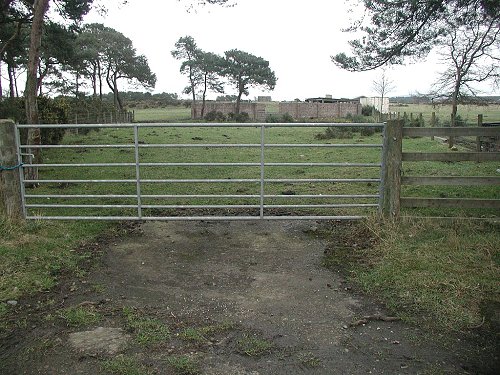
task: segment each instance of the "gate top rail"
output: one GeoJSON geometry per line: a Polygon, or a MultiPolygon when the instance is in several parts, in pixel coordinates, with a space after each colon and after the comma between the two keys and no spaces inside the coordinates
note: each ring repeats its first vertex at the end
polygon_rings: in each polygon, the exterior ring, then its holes
{"type": "Polygon", "coordinates": [[[45,124],[18,124],[17,128],[21,129],[32,128],[52,128],[56,127],[65,128],[114,128],[127,128],[142,127],[146,128],[165,127],[182,127],[186,128],[211,127],[221,127],[226,128],[237,127],[254,128],[256,127],[277,128],[287,127],[285,128],[316,127],[322,128],[327,127],[338,127],[377,128],[384,127],[386,123],[132,123],[128,124],[45,124]]]}

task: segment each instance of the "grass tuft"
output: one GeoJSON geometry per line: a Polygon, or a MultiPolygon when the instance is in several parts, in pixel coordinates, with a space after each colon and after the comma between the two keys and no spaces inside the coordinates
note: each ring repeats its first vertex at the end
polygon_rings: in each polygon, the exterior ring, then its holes
{"type": "Polygon", "coordinates": [[[141,345],[146,346],[151,346],[166,341],[170,339],[170,329],[163,323],[156,319],[141,315],[129,307],[125,307],[123,311],[129,330],[134,332],[136,341],[141,345]]]}
{"type": "Polygon", "coordinates": [[[102,362],[102,369],[106,374],[121,375],[148,375],[152,373],[144,366],[139,363],[135,358],[127,357],[123,355],[119,355],[118,357],[102,362]]]}
{"type": "Polygon", "coordinates": [[[258,357],[270,353],[274,347],[274,345],[271,341],[254,336],[245,335],[242,339],[238,340],[237,344],[238,352],[245,355],[253,357],[258,357]]]}
{"type": "Polygon", "coordinates": [[[94,306],[87,307],[80,306],[78,307],[71,307],[60,311],[59,314],[60,317],[65,320],[66,324],[71,327],[78,327],[89,326],[99,322],[102,318],[100,314],[96,312],[94,306]]]}
{"type": "Polygon", "coordinates": [[[312,353],[308,352],[309,353],[301,353],[298,355],[298,359],[301,364],[306,367],[315,368],[319,367],[321,364],[321,360],[312,353]]]}
{"type": "Polygon", "coordinates": [[[189,356],[173,356],[167,358],[167,362],[174,370],[177,375],[196,375],[201,373],[200,367],[197,361],[193,357],[189,356]]]}

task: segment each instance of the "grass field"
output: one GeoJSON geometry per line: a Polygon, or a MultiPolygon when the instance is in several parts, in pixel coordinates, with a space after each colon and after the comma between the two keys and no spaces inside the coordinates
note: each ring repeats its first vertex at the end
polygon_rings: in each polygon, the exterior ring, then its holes
{"type": "Polygon", "coordinates": [[[161,108],[135,109],[134,112],[136,122],[162,122],[185,121],[191,119],[191,109],[183,106],[167,106],[169,107],[161,108]]]}
{"type": "MultiPolygon", "coordinates": [[[[185,121],[190,120],[191,113],[190,108],[186,108],[182,106],[170,106],[163,108],[135,109],[135,120],[138,122],[164,122],[185,121]]],[[[399,105],[391,102],[390,109],[391,112],[398,112],[402,115],[406,112],[409,116],[411,112],[417,118],[421,112],[427,126],[429,126],[432,113],[434,111],[441,124],[450,119],[451,109],[450,105],[413,104],[407,105],[399,105]]],[[[473,105],[460,105],[458,108],[458,113],[468,124],[473,125],[477,124],[477,120],[478,114],[483,114],[483,122],[496,122],[500,121],[500,104],[492,104],[483,106],[473,105]]],[[[279,113],[279,102],[269,102],[267,106],[266,112],[270,114],[275,114],[279,113]]]]}
{"type": "MultiPolygon", "coordinates": [[[[408,115],[412,112],[415,118],[421,113],[422,113],[426,126],[429,126],[432,114],[434,111],[441,124],[446,121],[449,122],[451,114],[451,105],[446,105],[416,104],[404,105],[390,104],[390,112],[399,112],[402,116],[405,111],[408,115]]],[[[500,104],[495,105],[487,105],[483,106],[473,105],[459,105],[458,110],[458,115],[470,125],[476,125],[479,113],[483,115],[483,122],[500,122],[500,104]]]]}
{"type": "MultiPolygon", "coordinates": [[[[226,128],[144,128],[140,129],[139,137],[141,143],[150,144],[166,143],[183,144],[191,143],[198,144],[260,144],[260,129],[244,127],[226,128]]],[[[141,163],[161,162],[206,163],[260,163],[260,148],[145,148],[140,151],[141,163]]],[[[289,149],[275,148],[266,149],[266,162],[293,162],[297,163],[320,162],[331,162],[380,163],[380,148],[372,148],[368,153],[359,148],[349,148],[335,149],[298,147],[289,149]]],[[[260,165],[228,167],[224,166],[199,166],[141,167],[141,179],[221,179],[226,180],[249,179],[260,180],[260,165]]],[[[377,195],[379,186],[375,183],[274,183],[266,184],[266,194],[284,195],[265,202],[270,204],[291,203],[313,203],[308,201],[293,199],[293,195],[304,194],[362,194],[377,195]]],[[[260,184],[256,182],[212,183],[150,183],[142,182],[142,194],[195,194],[199,195],[220,194],[256,195],[260,194],[260,184]]],[[[266,179],[357,178],[375,179],[380,177],[380,168],[364,167],[345,168],[321,167],[308,168],[302,166],[292,167],[274,166],[266,168],[266,179]]],[[[55,163],[59,160],[79,163],[134,162],[134,149],[90,149],[83,153],[81,149],[57,149],[46,153],[45,163],[55,163]]],[[[135,167],[107,167],[51,168],[40,168],[41,179],[135,179],[135,167]]],[[[83,190],[89,194],[136,194],[136,183],[96,184],[41,184],[34,194],[48,194],[58,192],[62,194],[81,194],[83,190]]],[[[325,129],[309,128],[297,128],[293,129],[273,128],[266,131],[266,141],[270,143],[332,143],[333,140],[317,141],[314,136],[325,129]]],[[[71,144],[133,144],[131,128],[90,132],[87,136],[68,136],[65,141],[71,144]]],[[[212,198],[194,200],[180,199],[161,200],[157,199],[144,200],[142,204],[183,204],[216,204],[259,205],[259,198],[224,199],[212,198]]],[[[339,140],[340,143],[382,143],[380,134],[367,138],[357,135],[353,139],[339,140]]],[[[105,203],[124,204],[136,204],[136,199],[110,199],[105,203]]],[[[98,211],[104,215],[114,212],[111,208],[107,213],[97,209],[83,210],[79,209],[72,212],[94,214],[98,211]]],[[[71,210],[53,209],[52,213],[71,214],[71,210]]],[[[376,199],[362,199],[360,203],[377,203],[376,199]]],[[[29,201],[38,204],[47,203],[44,198],[29,201]]],[[[103,204],[102,200],[90,200],[86,203],[103,204]]],[[[337,203],[352,203],[351,199],[337,203]]],[[[329,203],[320,198],[319,203],[329,203]]],[[[348,214],[346,209],[339,214],[348,214]]],[[[150,209],[149,214],[155,216],[150,209]]],[[[254,214],[259,210],[253,209],[254,214]]]]}
{"type": "MultiPolygon", "coordinates": [[[[163,183],[141,182],[142,195],[260,195],[260,148],[229,148],[199,147],[195,148],[142,148],[140,152],[141,163],[256,163],[256,166],[141,166],[141,180],[169,180],[214,179],[227,181],[253,178],[256,182],[197,183],[175,182],[163,183]]],[[[57,180],[133,180],[125,183],[42,183],[40,187],[27,192],[34,195],[53,194],[107,194],[134,195],[136,191],[135,166],[117,167],[40,167],[40,179],[57,180]]],[[[271,182],[265,184],[265,193],[281,197],[266,199],[265,204],[273,205],[288,204],[377,204],[377,198],[347,199],[328,199],[324,198],[296,199],[295,195],[313,194],[318,195],[378,195],[378,182],[271,182]]],[[[251,127],[217,128],[160,128],[142,127],[139,131],[140,144],[260,144],[260,129],[251,127]]],[[[291,148],[269,148],[265,150],[265,163],[381,163],[381,147],[367,148],[319,148],[295,147],[291,148]]],[[[29,209],[31,215],[68,216],[123,216],[134,215],[134,209],[101,208],[103,204],[136,205],[136,198],[110,198],[105,199],[29,198],[28,203],[40,205],[47,204],[94,204],[96,208],[49,208],[37,207],[29,209]]],[[[265,172],[265,179],[380,179],[380,167],[282,166],[267,166],[265,172]]],[[[90,149],[52,149],[45,152],[45,163],[135,163],[134,150],[129,148],[94,148],[90,149]]],[[[354,132],[352,139],[336,139],[318,140],[314,137],[325,128],[274,128],[266,130],[266,142],[270,144],[317,143],[382,144],[382,137],[379,132],[367,137],[354,132]]],[[[459,176],[496,176],[497,163],[466,163],[421,162],[404,164],[404,174],[414,176],[454,175],[459,176]]],[[[500,198],[500,193],[496,187],[420,187],[408,186],[403,189],[404,196],[416,196],[460,198],[500,198]]],[[[94,131],[85,136],[69,135],[64,139],[67,144],[133,144],[132,129],[106,129],[98,132],[94,131]]],[[[143,198],[142,205],[259,205],[259,198],[207,198],[194,199],[180,198],[143,198]]],[[[287,209],[283,214],[363,215],[375,212],[376,208],[340,208],[336,209],[287,209]]],[[[404,151],[450,152],[445,144],[426,138],[416,138],[404,140],[404,151]]],[[[149,208],[144,211],[145,216],[169,216],[155,208],[149,208]]],[[[426,214],[443,215],[443,210],[430,209],[418,211],[426,214]]],[[[480,214],[494,215],[496,211],[489,210],[480,214]]],[[[250,207],[254,216],[259,208],[250,207]]],[[[449,210],[450,214],[457,214],[457,210],[449,210]]]]}

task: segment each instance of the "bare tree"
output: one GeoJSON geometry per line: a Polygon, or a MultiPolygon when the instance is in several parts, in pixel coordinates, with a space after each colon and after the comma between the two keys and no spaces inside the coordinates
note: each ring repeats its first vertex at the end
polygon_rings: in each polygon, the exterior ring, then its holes
{"type": "Polygon", "coordinates": [[[381,74],[378,79],[374,80],[372,85],[372,89],[381,97],[380,104],[379,109],[378,107],[379,113],[379,121],[382,117],[384,99],[388,93],[395,89],[394,81],[391,80],[388,75],[386,69],[383,69],[381,74]]]}
{"type": "Polygon", "coordinates": [[[441,54],[442,60],[446,67],[434,85],[432,93],[435,97],[450,99],[452,105],[451,126],[456,126],[456,120],[458,105],[468,98],[477,96],[479,92],[477,85],[481,83],[485,84],[490,83],[498,86],[500,75],[500,17],[486,19],[478,13],[468,17],[468,22],[462,25],[456,25],[451,22],[447,24],[448,32],[444,49],[441,54]]]}

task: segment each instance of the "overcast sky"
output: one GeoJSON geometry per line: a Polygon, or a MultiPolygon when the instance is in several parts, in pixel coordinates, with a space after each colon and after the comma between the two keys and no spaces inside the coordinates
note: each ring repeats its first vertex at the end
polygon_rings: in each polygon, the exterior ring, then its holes
{"type": "MultiPolygon", "coordinates": [[[[330,56],[340,52],[349,52],[348,40],[353,36],[342,31],[352,18],[347,0],[237,0],[237,6],[230,8],[215,6],[198,7],[195,11],[188,12],[186,6],[191,0],[130,0],[126,6],[111,6],[105,19],[94,13],[85,19],[89,22],[100,22],[121,32],[132,40],[139,54],[143,54],[148,58],[151,69],[158,77],[155,92],[174,92],[180,94],[187,83],[187,78],[179,73],[180,62],[172,58],[170,53],[178,39],[189,34],[203,50],[221,54],[230,49],[239,49],[267,59],[278,78],[275,90],[269,93],[256,88],[250,91],[249,99],[258,95],[271,95],[274,100],[292,100],[296,98],[318,97],[328,94],[339,97],[375,96],[372,81],[381,75],[380,71],[350,73],[335,66],[331,61],[330,56]]],[[[394,82],[395,88],[389,95],[394,96],[428,92],[439,70],[436,57],[430,56],[426,61],[388,69],[388,74],[394,82]]],[[[226,94],[235,94],[235,89],[227,87],[226,94]]]]}

